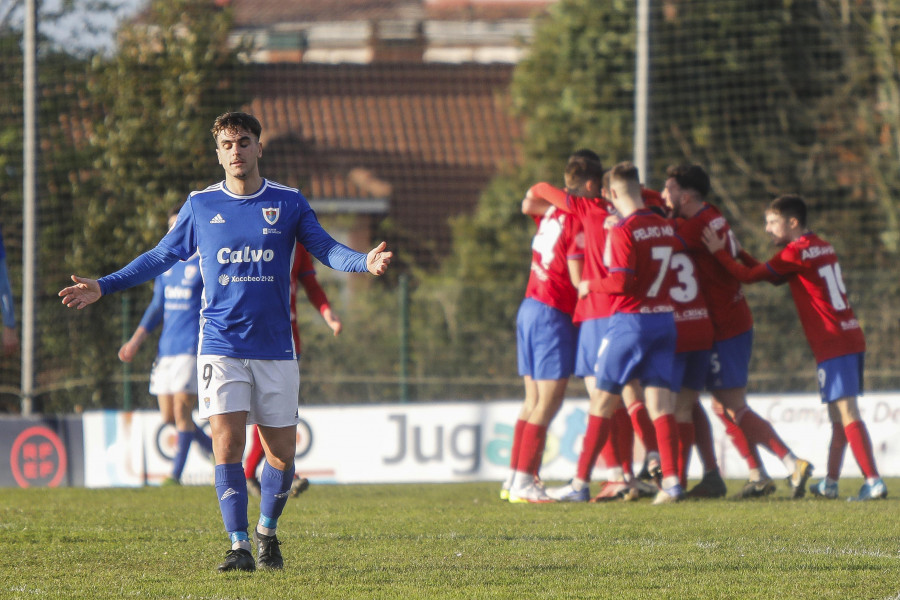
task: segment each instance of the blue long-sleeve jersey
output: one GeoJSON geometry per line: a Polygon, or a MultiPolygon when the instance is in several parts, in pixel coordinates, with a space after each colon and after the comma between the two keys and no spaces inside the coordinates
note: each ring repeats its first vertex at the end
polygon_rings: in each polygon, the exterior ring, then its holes
{"type": "Polygon", "coordinates": [[[6,256],[5,247],[3,241],[2,233],[0,233],[0,314],[2,314],[2,322],[4,326],[12,328],[16,326],[14,313],[13,296],[9,280],[5,258],[6,256]]]}
{"type": "Polygon", "coordinates": [[[222,182],[191,194],[179,214],[175,225],[156,247],[117,272],[99,280],[103,295],[138,284],[164,272],[179,260],[185,260],[198,251],[204,287],[201,313],[199,354],[216,354],[239,358],[260,359],[296,359],[290,326],[290,272],[297,241],[328,267],[349,272],[367,272],[366,256],[337,242],[322,228],[307,201],[299,191],[265,179],[260,190],[251,195],[241,196],[230,192],[222,182]]]}

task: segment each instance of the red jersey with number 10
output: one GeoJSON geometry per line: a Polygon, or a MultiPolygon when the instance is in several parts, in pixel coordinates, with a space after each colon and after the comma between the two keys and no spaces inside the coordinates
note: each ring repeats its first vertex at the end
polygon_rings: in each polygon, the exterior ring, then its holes
{"type": "Polygon", "coordinates": [[[862,352],[866,349],[863,333],[847,298],[846,290],[835,251],[831,245],[812,233],[808,233],[790,243],[765,264],[776,275],[787,278],[801,323],[817,363],[840,356],[862,352]]]}
{"type": "Polygon", "coordinates": [[[539,228],[532,241],[533,254],[530,274],[525,296],[536,300],[570,315],[574,312],[577,299],[577,290],[572,284],[568,268],[568,259],[584,259],[584,237],[581,233],[581,223],[575,216],[551,206],[543,216],[533,217],[539,228]]]}
{"type": "Polygon", "coordinates": [[[697,267],[700,284],[714,328],[716,341],[728,339],[750,330],[753,325],[752,316],[742,290],[741,283],[719,263],[717,259],[707,250],[702,238],[704,229],[709,225],[721,238],[724,234],[728,240],[727,250],[732,257],[736,256],[735,245],[731,237],[731,230],[727,221],[715,207],[705,203],[703,208],[693,216],[680,223],[677,228],[677,233],[684,241],[697,267]]]}
{"type": "Polygon", "coordinates": [[[671,266],[672,257],[684,248],[683,242],[675,236],[675,229],[672,223],[645,208],[634,212],[611,229],[609,236],[610,245],[607,266],[609,273],[625,272],[631,282],[624,293],[611,293],[613,311],[625,313],[648,313],[671,312],[675,309],[669,293],[675,278],[671,266]]]}

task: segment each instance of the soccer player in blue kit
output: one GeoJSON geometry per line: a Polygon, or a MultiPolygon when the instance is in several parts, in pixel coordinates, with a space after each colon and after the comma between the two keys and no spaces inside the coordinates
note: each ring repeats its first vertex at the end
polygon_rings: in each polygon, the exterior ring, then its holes
{"type": "Polygon", "coordinates": [[[204,290],[198,357],[200,416],[210,422],[216,460],[215,483],[220,511],[232,545],[218,571],[253,571],[256,567],[283,568],[283,561],[276,535],[277,521],[285,505],[293,478],[297,425],[299,421],[299,371],[290,325],[289,294],[291,265],[297,241],[325,265],[340,271],[383,274],[393,257],[383,242],[364,255],[337,242],[321,227],[307,201],[299,191],[260,177],[258,162],[263,152],[260,123],[251,114],[232,112],[218,116],[212,128],[218,160],[225,172],[225,180],[190,194],[173,228],[156,246],[119,271],[96,280],[72,275],[73,284],[58,293],[66,306],[81,309],[105,295],[145,282],[199,251],[204,290]],[[257,423],[267,458],[261,479],[260,518],[255,531],[257,561],[253,559],[248,531],[248,495],[242,464],[247,424],[257,423]]]}
{"type": "MultiPolygon", "coordinates": [[[[131,362],[149,333],[162,323],[157,356],[150,375],[150,393],[156,396],[163,422],[174,424],[177,432],[177,446],[170,476],[163,481],[163,485],[180,484],[191,443],[198,442],[203,454],[212,457],[212,440],[192,420],[192,412],[197,400],[197,354],[199,323],[203,285],[199,264],[199,255],[195,254],[186,261],[180,262],[154,280],[153,297],[133,335],[119,350],[118,357],[124,362],[131,362]]],[[[179,211],[177,207],[169,213],[169,230],[174,226],[179,211]]]]}
{"type": "Polygon", "coordinates": [[[5,247],[3,241],[2,232],[0,232],[0,315],[2,315],[2,351],[3,355],[11,355],[18,349],[19,343],[18,337],[16,331],[12,291],[7,271],[5,247]]]}

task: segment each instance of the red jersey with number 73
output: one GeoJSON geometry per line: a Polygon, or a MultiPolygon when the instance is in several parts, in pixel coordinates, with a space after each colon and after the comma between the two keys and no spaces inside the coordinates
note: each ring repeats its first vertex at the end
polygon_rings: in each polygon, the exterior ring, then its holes
{"type": "Polygon", "coordinates": [[[674,281],[674,273],[671,268],[671,261],[674,254],[684,249],[684,243],[676,236],[673,224],[648,209],[640,209],[615,225],[609,232],[609,255],[606,262],[609,273],[625,272],[633,281],[623,294],[611,294],[613,312],[632,313],[647,313],[674,312],[674,307],[669,291],[674,281]]]}
{"type": "Polygon", "coordinates": [[[840,268],[834,248],[828,243],[812,233],[808,233],[788,244],[765,264],[774,273],[788,280],[801,323],[817,363],[840,356],[862,352],[866,349],[863,332],[848,300],[840,268]]]}

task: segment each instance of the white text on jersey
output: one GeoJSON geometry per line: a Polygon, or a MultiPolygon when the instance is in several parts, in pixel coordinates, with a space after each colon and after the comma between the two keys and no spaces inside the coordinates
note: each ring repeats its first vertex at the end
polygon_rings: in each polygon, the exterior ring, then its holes
{"type": "Polygon", "coordinates": [[[274,258],[274,251],[270,249],[255,249],[245,246],[244,251],[238,250],[233,251],[229,248],[222,248],[216,253],[217,261],[221,264],[255,262],[271,262],[274,258]]]}

